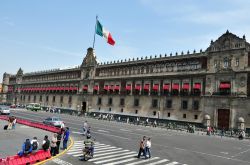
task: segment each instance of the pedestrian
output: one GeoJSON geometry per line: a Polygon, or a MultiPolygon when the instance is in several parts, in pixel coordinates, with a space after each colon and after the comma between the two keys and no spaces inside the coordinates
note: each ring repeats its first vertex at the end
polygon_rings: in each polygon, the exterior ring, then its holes
{"type": "Polygon", "coordinates": [[[67,144],[69,137],[70,131],[69,133],[69,129],[67,126],[66,129],[64,133],[63,140],[63,148],[64,150],[67,149],[67,144]]]}
{"type": "Polygon", "coordinates": [[[59,108],[58,111],[59,115],[61,112],[61,110],[59,108]]]}
{"type": "Polygon", "coordinates": [[[222,139],[222,135],[223,137],[225,133],[225,128],[223,127],[221,131],[221,137],[222,139]]]}
{"type": "Polygon", "coordinates": [[[42,148],[45,152],[46,151],[48,150],[50,145],[50,140],[49,142],[48,137],[46,134],[43,141],[42,148]]]}
{"type": "Polygon", "coordinates": [[[146,156],[148,156],[148,158],[151,158],[151,138],[148,138],[146,142],[146,156]]]}
{"type": "Polygon", "coordinates": [[[55,156],[56,155],[57,147],[57,143],[56,145],[57,141],[57,134],[55,133],[52,137],[50,147],[51,147],[50,154],[51,152],[51,156],[55,156]]]}
{"type": "Polygon", "coordinates": [[[155,121],[154,119],[153,127],[156,127],[157,125],[156,119],[155,121]]]}
{"type": "Polygon", "coordinates": [[[57,135],[57,140],[56,144],[57,146],[56,150],[56,154],[59,154],[60,146],[61,141],[62,137],[62,131],[60,131],[57,135]]]}
{"type": "Polygon", "coordinates": [[[129,117],[127,117],[127,123],[129,123],[129,117]]]}
{"type": "Polygon", "coordinates": [[[30,142],[30,139],[26,139],[22,146],[22,150],[18,152],[18,155],[21,156],[25,156],[31,153],[32,151],[32,146],[30,142]]]}
{"type": "Polygon", "coordinates": [[[8,125],[7,129],[9,130],[12,129],[13,120],[14,120],[13,116],[10,116],[8,120],[8,125]]]}
{"type": "Polygon", "coordinates": [[[86,120],[83,124],[83,135],[85,136],[87,132],[88,128],[88,124],[86,120]]]}
{"type": "Polygon", "coordinates": [[[146,155],[145,149],[146,141],[146,135],[145,137],[144,135],[142,140],[140,140],[139,148],[139,152],[137,158],[141,158],[140,157],[143,152],[143,157],[144,155],[146,159],[147,158],[146,155]]]}
{"type": "Polygon", "coordinates": [[[146,125],[147,127],[149,123],[149,119],[147,117],[146,121],[146,125]]]}
{"type": "Polygon", "coordinates": [[[17,119],[16,121],[16,117],[13,117],[12,129],[15,129],[16,123],[17,119]]]}
{"type": "Polygon", "coordinates": [[[38,150],[39,146],[39,144],[37,140],[37,137],[33,137],[32,141],[31,139],[32,151],[34,152],[38,150]]]}

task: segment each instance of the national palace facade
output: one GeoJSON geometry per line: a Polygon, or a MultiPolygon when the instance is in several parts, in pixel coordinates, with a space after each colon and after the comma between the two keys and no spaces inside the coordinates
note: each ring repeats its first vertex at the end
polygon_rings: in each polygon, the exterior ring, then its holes
{"type": "Polygon", "coordinates": [[[245,36],[239,37],[228,31],[215,41],[211,41],[210,45],[205,51],[199,50],[185,53],[145,57],[114,61],[102,63],[97,63],[95,54],[93,48],[88,48],[82,63],[79,67],[67,69],[58,69],[45,71],[26,73],[20,68],[15,75],[6,73],[3,76],[3,83],[4,101],[9,103],[18,104],[39,103],[43,106],[52,106],[64,108],[70,108],[84,112],[91,111],[130,115],[181,121],[200,123],[215,126],[221,128],[236,128],[242,123],[250,129],[250,44],[246,41],[245,36]]]}

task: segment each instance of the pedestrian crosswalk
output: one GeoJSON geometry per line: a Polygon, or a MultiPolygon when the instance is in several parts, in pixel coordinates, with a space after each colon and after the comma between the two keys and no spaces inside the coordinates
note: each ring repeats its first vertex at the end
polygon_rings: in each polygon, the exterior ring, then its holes
{"type": "MultiPolygon", "coordinates": [[[[167,159],[162,159],[158,157],[152,157],[148,159],[144,159],[144,158],[139,159],[135,156],[137,156],[137,152],[124,149],[109,145],[104,144],[97,142],[95,142],[94,153],[94,158],[90,159],[89,162],[93,162],[94,164],[109,165],[138,165],[184,165],[188,165],[174,161],[171,161],[167,159]]],[[[66,153],[74,157],[79,157],[83,155],[82,150],[84,146],[84,145],[83,141],[75,141],[73,147],[66,153]]]]}

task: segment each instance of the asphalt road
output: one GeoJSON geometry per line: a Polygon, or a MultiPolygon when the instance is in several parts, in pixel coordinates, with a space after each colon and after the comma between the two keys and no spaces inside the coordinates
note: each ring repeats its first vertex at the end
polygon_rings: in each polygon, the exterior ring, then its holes
{"type": "Polygon", "coordinates": [[[60,116],[67,126],[70,127],[71,135],[75,139],[75,144],[71,150],[63,156],[58,158],[47,164],[59,164],[72,165],[83,164],[78,157],[80,153],[83,137],[81,134],[83,122],[87,120],[91,127],[92,133],[98,143],[96,146],[96,157],[91,161],[83,163],[85,164],[104,164],[108,163],[113,164],[152,164],[166,164],[173,165],[177,164],[200,165],[250,165],[250,144],[249,140],[244,140],[240,141],[237,139],[222,137],[224,138],[179,132],[157,128],[132,125],[123,123],[112,122],[80,117],[58,114],[54,114],[46,112],[34,112],[23,110],[16,110],[11,112],[14,116],[41,122],[47,117],[52,116],[60,116]],[[137,155],[140,138],[141,139],[144,135],[152,139],[152,158],[146,161],[143,159],[138,160],[133,157],[137,155]],[[107,152],[111,152],[118,155],[114,157],[107,152]],[[123,150],[118,154],[119,149],[116,148],[119,148],[123,150]]]}

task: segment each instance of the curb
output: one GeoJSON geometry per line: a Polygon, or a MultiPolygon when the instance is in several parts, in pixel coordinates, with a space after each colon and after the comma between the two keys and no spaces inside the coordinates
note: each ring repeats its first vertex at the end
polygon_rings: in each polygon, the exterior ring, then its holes
{"type": "Polygon", "coordinates": [[[36,165],[40,165],[45,163],[58,157],[66,153],[74,144],[74,140],[70,137],[70,144],[68,148],[62,152],[53,157],[50,158],[40,162],[33,164],[36,165]]]}

